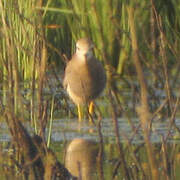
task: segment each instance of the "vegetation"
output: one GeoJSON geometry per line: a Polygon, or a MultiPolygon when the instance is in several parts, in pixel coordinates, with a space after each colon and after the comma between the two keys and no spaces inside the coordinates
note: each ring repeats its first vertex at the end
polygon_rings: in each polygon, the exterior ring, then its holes
{"type": "MultiPolygon", "coordinates": [[[[49,148],[51,141],[51,132],[53,116],[64,117],[75,117],[75,112],[62,89],[62,74],[66,61],[73,55],[75,41],[82,36],[89,36],[95,44],[95,53],[104,65],[107,73],[107,86],[105,95],[102,100],[107,105],[99,105],[94,116],[98,119],[95,123],[100,141],[99,162],[102,162],[102,156],[106,147],[101,131],[102,117],[107,117],[113,121],[116,140],[115,145],[116,166],[112,173],[112,179],[120,176],[121,179],[161,179],[160,177],[167,179],[178,179],[176,170],[179,166],[179,161],[174,160],[179,157],[179,145],[175,143],[169,144],[168,140],[173,137],[171,130],[179,137],[179,128],[176,120],[180,112],[179,86],[180,66],[179,56],[180,42],[180,6],[177,0],[142,1],[96,0],[68,0],[49,0],[43,1],[25,0],[1,0],[0,5],[0,70],[1,108],[2,120],[6,121],[13,139],[12,143],[16,149],[13,158],[7,154],[6,166],[10,169],[10,173],[20,171],[21,179],[36,178],[42,179],[42,175],[47,179],[51,179],[52,172],[44,159],[50,158],[52,163],[60,165],[54,153],[46,147],[46,141],[49,148]],[[143,143],[134,147],[129,138],[124,144],[120,142],[121,135],[118,122],[118,117],[124,117],[131,126],[134,135],[138,134],[133,121],[133,117],[138,117],[140,126],[143,132],[143,143]],[[153,144],[150,138],[153,124],[160,121],[168,121],[168,133],[159,144],[153,144]],[[39,150],[37,145],[28,134],[21,123],[25,121],[30,121],[35,133],[40,136],[46,148],[39,150]],[[48,139],[46,139],[46,130],[49,126],[48,139]],[[29,165],[25,164],[25,160],[33,162],[29,165]],[[20,148],[22,143],[24,150],[20,148]],[[36,155],[41,157],[36,159],[36,155]],[[39,170],[39,165],[43,170],[39,170]]],[[[99,180],[108,178],[103,173],[103,166],[99,166],[99,180]]],[[[4,177],[13,176],[7,173],[4,177]]],[[[0,170],[4,171],[4,165],[0,170]]]]}

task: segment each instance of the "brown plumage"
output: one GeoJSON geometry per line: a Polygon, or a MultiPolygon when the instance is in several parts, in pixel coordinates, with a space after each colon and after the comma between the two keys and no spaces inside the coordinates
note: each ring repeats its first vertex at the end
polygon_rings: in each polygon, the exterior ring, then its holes
{"type": "Polygon", "coordinates": [[[101,63],[94,57],[93,52],[93,44],[90,40],[86,38],[82,38],[77,41],[76,46],[76,52],[72,57],[72,58],[67,64],[65,71],[65,75],[63,84],[74,103],[78,105],[90,102],[91,101],[98,97],[105,87],[106,83],[106,76],[105,71],[101,63]]]}

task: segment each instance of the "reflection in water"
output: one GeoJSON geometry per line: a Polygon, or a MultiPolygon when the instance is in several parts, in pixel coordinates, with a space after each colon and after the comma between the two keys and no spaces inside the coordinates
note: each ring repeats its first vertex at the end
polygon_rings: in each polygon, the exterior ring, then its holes
{"type": "Polygon", "coordinates": [[[65,158],[65,164],[66,168],[70,171],[71,174],[77,177],[80,177],[80,179],[85,180],[89,180],[94,179],[93,176],[94,172],[95,174],[96,164],[96,159],[98,152],[98,147],[96,143],[95,142],[83,139],[75,139],[71,141],[67,148],[65,158]]]}

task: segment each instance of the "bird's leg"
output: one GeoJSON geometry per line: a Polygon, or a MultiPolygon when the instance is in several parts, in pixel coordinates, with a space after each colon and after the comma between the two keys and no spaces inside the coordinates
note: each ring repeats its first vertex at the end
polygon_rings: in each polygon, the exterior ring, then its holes
{"type": "Polygon", "coordinates": [[[93,115],[94,109],[94,104],[92,100],[89,105],[89,114],[92,115],[93,115]]]}
{"type": "Polygon", "coordinates": [[[92,123],[93,123],[93,116],[94,108],[94,104],[92,100],[89,105],[88,113],[89,115],[89,122],[92,123]]]}
{"type": "Polygon", "coordinates": [[[82,114],[80,104],[77,105],[78,109],[78,119],[80,123],[82,120],[82,114]]]}

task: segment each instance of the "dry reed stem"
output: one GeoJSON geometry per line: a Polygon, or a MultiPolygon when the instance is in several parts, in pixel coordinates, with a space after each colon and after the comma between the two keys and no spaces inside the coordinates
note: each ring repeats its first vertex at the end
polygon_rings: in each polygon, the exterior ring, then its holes
{"type": "Polygon", "coordinates": [[[114,128],[116,139],[117,148],[119,152],[119,159],[120,159],[123,172],[123,177],[128,180],[130,180],[130,176],[129,173],[125,159],[123,148],[121,143],[120,142],[119,127],[118,123],[116,105],[112,102],[114,102],[113,97],[111,91],[111,89],[109,89],[108,92],[108,98],[109,96],[112,112],[112,118],[114,126],[114,128]]]}
{"type": "Polygon", "coordinates": [[[97,158],[97,163],[99,178],[100,180],[104,180],[104,176],[103,165],[103,158],[104,154],[103,141],[103,137],[101,127],[102,119],[101,114],[98,118],[97,128],[100,142],[98,155],[97,158]]]}
{"type": "Polygon", "coordinates": [[[156,162],[155,155],[152,144],[150,141],[150,128],[149,130],[150,124],[150,115],[148,102],[147,97],[148,94],[147,89],[146,83],[144,77],[144,76],[140,62],[138,53],[139,49],[138,48],[138,44],[136,34],[134,18],[134,11],[133,7],[129,6],[127,8],[129,21],[130,31],[132,44],[133,56],[134,66],[135,64],[138,79],[140,84],[141,92],[141,106],[137,108],[137,110],[139,117],[141,121],[141,124],[143,131],[144,138],[146,146],[147,153],[151,169],[151,173],[152,177],[153,180],[159,180],[159,175],[158,168],[156,162]]]}

